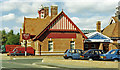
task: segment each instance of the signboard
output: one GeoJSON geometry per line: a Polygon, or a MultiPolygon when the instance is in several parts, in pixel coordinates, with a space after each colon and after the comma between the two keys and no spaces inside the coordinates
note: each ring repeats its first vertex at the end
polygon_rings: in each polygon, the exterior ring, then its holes
{"type": "Polygon", "coordinates": [[[30,34],[28,33],[23,33],[22,36],[23,39],[26,40],[30,39],[30,34]]]}

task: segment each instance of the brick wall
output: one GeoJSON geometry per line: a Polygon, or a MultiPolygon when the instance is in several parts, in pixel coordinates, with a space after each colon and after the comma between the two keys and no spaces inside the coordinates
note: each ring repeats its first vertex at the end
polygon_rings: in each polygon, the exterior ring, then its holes
{"type": "MultiPolygon", "coordinates": [[[[53,53],[53,52],[63,52],[64,53],[65,50],[67,49],[70,49],[70,41],[75,41],[75,49],[83,49],[83,38],[82,35],[79,33],[76,34],[76,39],[75,38],[72,39],[72,38],[54,38],[54,39],[47,38],[47,37],[41,42],[38,40],[34,42],[34,44],[36,51],[40,51],[41,50],[42,51],[41,54],[47,52],[49,54],[49,53],[53,53]],[[50,52],[48,51],[48,41],[53,41],[53,52],[50,52]],[[39,44],[38,45],[36,45],[37,44],[37,41],[38,41],[39,44]],[[40,45],[41,45],[41,48],[40,48],[40,45]],[[37,47],[37,46],[39,46],[37,47]],[[39,48],[38,48],[39,47],[39,48]]],[[[40,53],[40,52],[39,53],[40,53]]]]}

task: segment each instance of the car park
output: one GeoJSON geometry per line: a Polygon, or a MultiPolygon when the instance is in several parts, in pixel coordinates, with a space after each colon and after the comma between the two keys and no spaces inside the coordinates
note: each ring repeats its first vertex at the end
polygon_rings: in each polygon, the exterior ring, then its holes
{"type": "Polygon", "coordinates": [[[95,49],[91,49],[86,51],[80,56],[80,59],[84,59],[93,60],[99,60],[100,56],[100,55],[104,53],[103,50],[95,49]]]}
{"type": "Polygon", "coordinates": [[[80,59],[80,57],[84,51],[80,49],[67,49],[65,52],[63,57],[66,59],[80,59]]]}
{"type": "Polygon", "coordinates": [[[101,54],[100,59],[103,60],[109,60],[120,61],[120,49],[113,49],[111,50],[105,54],[101,54]]]}

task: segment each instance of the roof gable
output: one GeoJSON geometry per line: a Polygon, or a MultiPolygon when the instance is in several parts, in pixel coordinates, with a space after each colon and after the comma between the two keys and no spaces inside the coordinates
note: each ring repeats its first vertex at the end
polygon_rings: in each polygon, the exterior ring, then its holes
{"type": "Polygon", "coordinates": [[[53,30],[57,30],[60,31],[58,30],[67,31],[65,30],[70,31],[78,31],[76,26],[73,24],[72,23],[71,21],[70,23],[69,17],[68,19],[65,15],[61,15],[57,20],[56,18],[56,21],[51,25],[49,29],[55,31],[53,30]]]}
{"type": "Polygon", "coordinates": [[[84,41],[86,42],[113,42],[110,38],[98,32],[95,32],[91,33],[85,35],[89,38],[84,41]]]}
{"type": "MultiPolygon", "coordinates": [[[[83,37],[87,39],[87,37],[84,35],[84,33],[82,33],[82,31],[70,20],[70,18],[62,11],[56,16],[52,20],[50,20],[51,21],[50,24],[44,30],[34,37],[33,39],[34,40],[38,39],[47,29],[51,29],[52,28],[52,29],[60,29],[61,30],[61,28],[56,27],[59,26],[59,23],[56,23],[59,22],[58,20],[62,20],[61,18],[64,16],[65,18],[67,18],[67,21],[66,22],[68,21],[69,23],[66,24],[66,25],[70,23],[70,27],[69,28],[67,27],[67,28],[65,28],[66,29],[68,28],[68,29],[76,30],[79,32],[83,35],[83,37]],[[57,24],[55,25],[55,24],[57,24]]],[[[65,24],[60,27],[64,26],[65,24]]],[[[64,21],[64,20],[63,20],[64,21]]],[[[61,23],[62,24],[62,23],[61,23]]],[[[64,29],[64,28],[63,29],[64,29]]]]}
{"type": "Polygon", "coordinates": [[[89,38],[90,39],[108,39],[102,35],[101,35],[97,33],[97,34],[94,35],[89,38]]]}
{"type": "Polygon", "coordinates": [[[87,34],[88,39],[110,39],[110,38],[98,32],[92,32],[94,33],[87,34]]]}

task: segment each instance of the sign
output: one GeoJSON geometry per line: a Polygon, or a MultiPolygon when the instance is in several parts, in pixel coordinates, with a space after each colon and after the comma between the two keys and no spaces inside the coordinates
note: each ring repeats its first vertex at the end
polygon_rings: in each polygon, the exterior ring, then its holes
{"type": "Polygon", "coordinates": [[[26,40],[30,39],[30,34],[28,33],[23,33],[22,35],[22,39],[26,40]]]}

